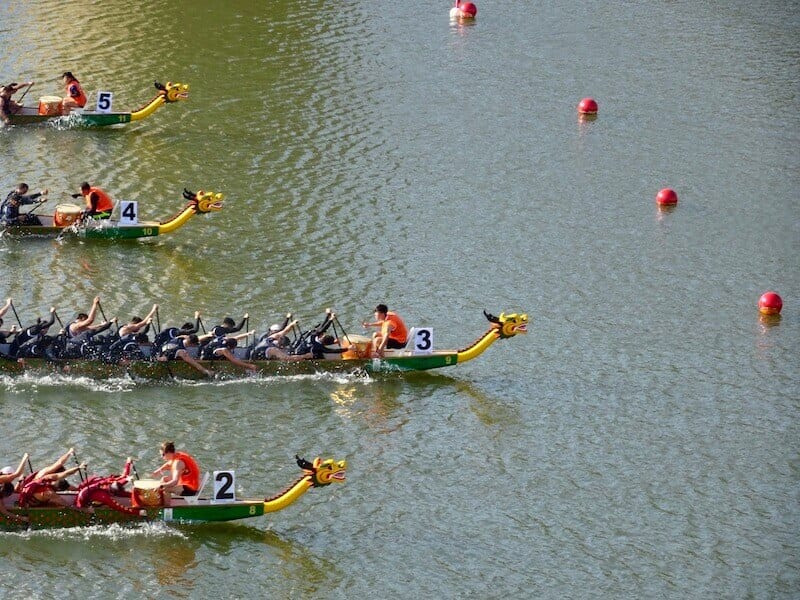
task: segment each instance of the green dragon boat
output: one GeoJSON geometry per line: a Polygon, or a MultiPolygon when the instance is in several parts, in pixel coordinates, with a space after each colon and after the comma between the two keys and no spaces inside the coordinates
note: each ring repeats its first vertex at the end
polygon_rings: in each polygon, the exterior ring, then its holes
{"type": "MultiPolygon", "coordinates": [[[[324,358],[293,361],[275,360],[261,360],[251,361],[256,367],[255,375],[276,376],[327,373],[392,373],[428,370],[454,366],[477,358],[496,341],[527,333],[528,314],[505,313],[495,316],[484,312],[490,327],[476,341],[460,350],[435,350],[428,348],[420,349],[416,332],[425,328],[412,328],[409,333],[409,341],[406,349],[386,350],[382,358],[371,357],[371,339],[364,336],[347,335],[342,341],[346,348],[346,352],[326,354],[324,358]]],[[[160,361],[156,360],[133,360],[110,364],[101,360],[25,358],[18,360],[0,360],[0,374],[11,375],[29,374],[46,376],[54,374],[102,379],[128,376],[136,380],[202,380],[208,377],[183,360],[160,361]]],[[[217,378],[238,378],[251,372],[226,360],[199,360],[200,364],[217,378]]],[[[245,348],[236,348],[237,358],[246,359],[245,348]]],[[[151,348],[142,347],[142,351],[151,352],[151,348]]]]}
{"type": "Polygon", "coordinates": [[[41,105],[35,106],[23,106],[20,112],[8,116],[10,125],[36,125],[48,123],[66,127],[98,127],[125,124],[134,121],[142,120],[153,114],[157,109],[166,104],[173,104],[188,98],[189,92],[189,86],[185,84],[168,82],[165,86],[155,81],[155,86],[158,91],[155,97],[139,109],[131,112],[105,112],[89,111],[84,109],[74,110],[68,115],[54,114],[42,114],[41,105]]]}
{"type": "MultiPolygon", "coordinates": [[[[138,221],[138,219],[105,219],[101,220],[81,219],[82,207],[72,204],[63,204],[56,206],[54,214],[35,214],[41,225],[7,225],[1,227],[4,234],[24,236],[48,236],[53,237],[71,235],[90,240],[127,240],[158,236],[172,232],[183,226],[192,216],[223,210],[223,194],[202,191],[194,192],[184,190],[183,195],[187,203],[173,216],[163,221],[138,221]]],[[[129,211],[126,206],[119,211],[124,214],[129,211]]]]}
{"type": "Polygon", "coordinates": [[[15,516],[9,517],[0,512],[0,531],[18,531],[28,529],[47,529],[116,524],[131,524],[152,522],[189,523],[230,521],[257,517],[287,508],[312,488],[325,487],[333,483],[344,483],[346,478],[346,461],[316,458],[312,463],[296,456],[297,463],[302,471],[300,477],[282,491],[272,496],[264,498],[236,499],[234,495],[233,474],[229,471],[215,471],[218,484],[211,493],[204,493],[210,473],[204,479],[204,483],[196,497],[173,497],[166,501],[155,490],[157,481],[146,480],[134,481],[130,496],[114,497],[112,505],[96,504],[87,509],[75,507],[76,492],[57,492],[66,506],[20,507],[16,505],[19,495],[15,493],[3,499],[7,511],[15,516]]]}

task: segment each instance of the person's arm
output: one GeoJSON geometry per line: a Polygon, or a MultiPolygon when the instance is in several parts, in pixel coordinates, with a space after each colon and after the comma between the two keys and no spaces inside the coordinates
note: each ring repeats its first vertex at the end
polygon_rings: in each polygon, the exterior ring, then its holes
{"type": "Polygon", "coordinates": [[[256,365],[239,359],[232,354],[227,348],[220,348],[215,351],[223,356],[229,361],[234,364],[254,372],[257,369],[256,365]]]}
{"type": "Polygon", "coordinates": [[[185,467],[184,463],[180,460],[177,460],[173,463],[170,476],[164,476],[161,482],[162,486],[167,487],[174,486],[178,483],[181,473],[185,467]]]}
{"type": "MultiPolygon", "coordinates": [[[[34,204],[40,197],[48,194],[49,190],[45,189],[39,192],[28,194],[23,196],[19,196],[20,202],[21,205],[25,205],[34,204]]],[[[43,202],[46,200],[39,200],[39,202],[43,202]]]]}
{"type": "Polygon", "coordinates": [[[291,330],[298,324],[298,320],[293,320],[286,325],[282,330],[273,334],[270,334],[269,338],[275,340],[279,339],[284,336],[288,335],[291,330]]]}
{"type": "Polygon", "coordinates": [[[74,448],[70,448],[66,453],[59,458],[56,462],[49,466],[37,472],[37,479],[42,479],[46,476],[60,468],[63,467],[66,462],[74,453],[74,448]]]}
{"type": "Polygon", "coordinates": [[[153,475],[157,475],[161,473],[165,470],[169,468],[172,464],[170,462],[166,462],[163,464],[158,468],[152,472],[153,475]]]}
{"type": "Polygon", "coordinates": [[[86,463],[82,463],[77,466],[57,472],[52,472],[40,477],[37,477],[38,480],[43,481],[58,481],[66,478],[82,470],[86,469],[86,463]]]}
{"type": "Polygon", "coordinates": [[[234,336],[227,336],[227,338],[231,339],[235,339],[238,341],[244,339],[245,339],[249,336],[255,334],[255,330],[253,330],[234,336]]]}
{"type": "Polygon", "coordinates": [[[8,298],[4,306],[0,308],[0,318],[4,316],[7,311],[9,310],[12,305],[12,298],[8,298]]]}

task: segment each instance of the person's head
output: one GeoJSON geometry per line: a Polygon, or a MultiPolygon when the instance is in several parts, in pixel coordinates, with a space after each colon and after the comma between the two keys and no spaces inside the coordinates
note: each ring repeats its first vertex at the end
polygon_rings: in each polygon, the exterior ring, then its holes
{"type": "Polygon", "coordinates": [[[375,308],[374,312],[379,316],[384,317],[388,314],[388,309],[387,305],[383,304],[378,304],[375,308]]]}
{"type": "Polygon", "coordinates": [[[24,195],[28,193],[29,187],[27,183],[21,182],[17,187],[16,192],[21,195],[24,195]]]}
{"type": "Polygon", "coordinates": [[[282,329],[280,325],[278,324],[272,324],[269,328],[269,333],[273,334],[278,332],[282,329]]]}
{"type": "Polygon", "coordinates": [[[225,347],[230,350],[231,350],[237,347],[238,343],[238,341],[234,338],[227,338],[225,342],[225,347]]]}
{"type": "Polygon", "coordinates": [[[163,442],[160,447],[161,456],[169,460],[173,454],[174,455],[175,451],[175,447],[174,442],[168,441],[170,442],[163,442]]]}
{"type": "Polygon", "coordinates": [[[9,84],[11,85],[6,85],[1,88],[0,89],[0,96],[7,98],[10,98],[12,94],[13,94],[15,89],[14,84],[9,84]]]}
{"type": "Polygon", "coordinates": [[[223,326],[230,328],[236,327],[235,326],[235,322],[231,317],[227,317],[223,319],[223,326]]]}
{"type": "Polygon", "coordinates": [[[186,340],[186,345],[193,346],[199,345],[199,339],[197,335],[195,334],[190,334],[186,340]]]}
{"type": "Polygon", "coordinates": [[[135,316],[131,319],[131,324],[136,324],[141,323],[143,319],[141,317],[135,316]]]}
{"type": "Polygon", "coordinates": [[[86,313],[78,313],[76,319],[80,321],[85,320],[89,317],[88,316],[86,313]]]}
{"type": "Polygon", "coordinates": [[[76,79],[72,73],[71,71],[65,71],[62,75],[62,80],[63,80],[68,83],[72,81],[75,81],[76,79]]]}
{"type": "Polygon", "coordinates": [[[81,192],[85,194],[89,193],[89,192],[91,188],[90,184],[87,182],[83,182],[80,187],[81,192]]]}
{"type": "Polygon", "coordinates": [[[326,334],[320,340],[323,345],[329,345],[334,344],[335,340],[334,336],[330,334],[326,334]]]}

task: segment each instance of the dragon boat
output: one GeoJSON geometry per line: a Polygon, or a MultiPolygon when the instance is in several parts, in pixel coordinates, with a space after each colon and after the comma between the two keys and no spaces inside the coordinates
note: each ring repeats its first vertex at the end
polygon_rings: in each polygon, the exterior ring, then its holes
{"type": "Polygon", "coordinates": [[[139,109],[131,112],[101,112],[82,109],[73,110],[67,115],[62,115],[59,108],[54,102],[61,99],[53,96],[52,107],[48,103],[48,97],[42,97],[37,106],[23,106],[20,112],[8,116],[10,125],[32,125],[48,123],[56,123],[60,125],[83,127],[98,127],[124,124],[145,119],[154,113],[157,109],[166,104],[173,104],[188,98],[189,92],[189,85],[169,82],[165,85],[155,82],[157,93],[155,97],[139,109]]]}
{"type": "Polygon", "coordinates": [[[127,203],[119,211],[124,218],[96,220],[81,218],[82,211],[81,207],[73,204],[63,204],[56,206],[54,214],[41,214],[30,212],[39,218],[40,225],[3,225],[3,232],[11,235],[34,236],[59,236],[74,235],[83,239],[108,240],[136,239],[157,236],[173,232],[182,226],[193,216],[223,210],[223,194],[200,191],[195,193],[184,189],[183,196],[187,202],[174,216],[162,221],[138,221],[135,204],[127,203]]]}
{"type": "Polygon", "coordinates": [[[17,531],[27,529],[46,529],[115,524],[131,524],[153,522],[190,523],[230,521],[257,517],[287,508],[312,488],[325,487],[333,483],[344,483],[346,478],[346,461],[316,458],[313,463],[296,456],[296,461],[303,474],[282,491],[270,497],[242,499],[235,498],[233,471],[215,471],[212,493],[203,493],[208,486],[209,473],[204,476],[203,485],[196,496],[173,497],[165,501],[156,480],[135,480],[130,495],[103,498],[103,503],[94,502],[87,508],[75,507],[77,492],[57,492],[66,506],[21,507],[16,504],[20,494],[14,493],[3,499],[8,512],[18,518],[10,517],[0,513],[0,531],[17,531]],[[27,522],[19,521],[19,517],[28,518],[27,522]]]}
{"type": "MultiPolygon", "coordinates": [[[[254,360],[257,375],[274,376],[328,373],[391,373],[428,370],[452,366],[477,358],[495,342],[527,333],[528,315],[514,313],[495,316],[484,312],[490,327],[473,343],[459,350],[435,350],[428,344],[430,328],[411,328],[407,345],[404,349],[386,350],[382,358],[372,357],[371,339],[364,336],[349,335],[339,336],[343,352],[325,353],[324,358],[292,361],[278,360],[254,360]]],[[[129,376],[135,380],[200,380],[208,377],[183,360],[160,361],[151,359],[143,360],[126,360],[111,364],[100,359],[65,359],[25,358],[18,360],[0,360],[0,374],[67,375],[100,379],[129,376]]],[[[198,362],[216,378],[236,378],[248,373],[244,368],[225,360],[199,360],[198,362]]],[[[247,360],[247,348],[235,348],[235,356],[247,360]]],[[[152,353],[152,348],[142,345],[141,349],[145,355],[152,353]]],[[[0,354],[7,350],[9,345],[0,345],[0,354]]]]}

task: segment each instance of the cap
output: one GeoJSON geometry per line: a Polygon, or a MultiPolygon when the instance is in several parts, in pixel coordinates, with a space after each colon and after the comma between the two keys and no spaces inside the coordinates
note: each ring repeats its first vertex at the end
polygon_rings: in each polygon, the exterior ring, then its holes
{"type": "Polygon", "coordinates": [[[14,468],[10,466],[7,466],[0,469],[0,474],[4,475],[8,475],[14,473],[14,468]]]}
{"type": "Polygon", "coordinates": [[[273,333],[280,331],[282,329],[279,324],[274,324],[270,326],[269,331],[273,333]]]}

